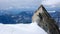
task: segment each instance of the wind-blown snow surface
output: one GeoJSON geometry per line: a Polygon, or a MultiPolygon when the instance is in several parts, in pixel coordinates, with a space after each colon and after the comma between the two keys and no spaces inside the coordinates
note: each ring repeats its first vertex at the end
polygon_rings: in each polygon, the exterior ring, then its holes
{"type": "Polygon", "coordinates": [[[35,23],[30,23],[32,24],[0,24],[0,34],[47,34],[44,30],[35,23]]]}

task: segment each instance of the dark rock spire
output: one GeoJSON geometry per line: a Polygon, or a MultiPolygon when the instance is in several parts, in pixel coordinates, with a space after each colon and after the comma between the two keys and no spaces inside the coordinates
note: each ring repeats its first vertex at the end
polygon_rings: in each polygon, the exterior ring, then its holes
{"type": "Polygon", "coordinates": [[[44,29],[48,34],[60,34],[60,32],[58,26],[56,24],[55,20],[51,18],[51,17],[47,11],[42,4],[36,11],[32,17],[32,21],[34,22],[34,21],[38,23],[36,24],[40,25],[38,26],[44,29]]]}

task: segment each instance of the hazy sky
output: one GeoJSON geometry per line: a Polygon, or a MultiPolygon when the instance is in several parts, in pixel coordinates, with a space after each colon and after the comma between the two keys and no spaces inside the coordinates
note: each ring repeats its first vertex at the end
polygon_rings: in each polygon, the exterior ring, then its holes
{"type": "Polygon", "coordinates": [[[46,0],[42,1],[42,4],[50,7],[50,8],[59,7],[60,7],[60,0],[46,0]]]}
{"type": "Polygon", "coordinates": [[[5,9],[18,8],[33,8],[41,6],[39,5],[42,4],[51,8],[58,7],[60,7],[60,0],[0,0],[0,9],[5,9]]]}
{"type": "Polygon", "coordinates": [[[39,6],[41,2],[41,0],[0,0],[0,7],[1,9],[10,8],[14,8],[12,7],[19,8],[33,8],[39,6]]]}

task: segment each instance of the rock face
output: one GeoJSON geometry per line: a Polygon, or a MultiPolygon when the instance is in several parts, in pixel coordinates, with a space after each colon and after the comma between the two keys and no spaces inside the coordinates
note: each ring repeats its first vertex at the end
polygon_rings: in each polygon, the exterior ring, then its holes
{"type": "Polygon", "coordinates": [[[36,9],[36,11],[32,17],[32,22],[35,22],[36,21],[39,26],[40,27],[44,29],[48,34],[60,34],[58,26],[57,26],[55,21],[53,20],[55,19],[52,19],[48,12],[46,10],[43,6],[42,4],[38,9],[37,11],[36,9]]]}

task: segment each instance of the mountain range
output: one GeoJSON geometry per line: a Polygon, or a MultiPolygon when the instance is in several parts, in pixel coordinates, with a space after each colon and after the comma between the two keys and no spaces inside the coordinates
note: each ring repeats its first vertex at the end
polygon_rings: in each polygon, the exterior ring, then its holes
{"type": "MultiPolygon", "coordinates": [[[[17,9],[19,10],[15,9],[17,10],[13,9],[15,10],[0,10],[0,23],[7,24],[11,24],[24,23],[31,23],[32,21],[32,17],[35,11],[33,10],[23,10],[17,9]]],[[[60,12],[56,11],[57,12],[49,12],[49,13],[52,17],[52,18],[56,20],[57,23],[58,21],[58,18],[60,22],[60,19],[57,17],[60,17],[59,13],[60,15],[60,12]]],[[[59,24],[60,23],[58,23],[58,24],[59,24]]]]}

